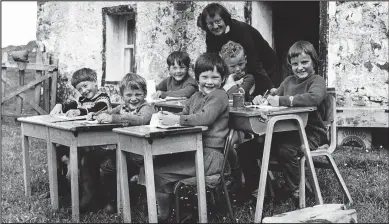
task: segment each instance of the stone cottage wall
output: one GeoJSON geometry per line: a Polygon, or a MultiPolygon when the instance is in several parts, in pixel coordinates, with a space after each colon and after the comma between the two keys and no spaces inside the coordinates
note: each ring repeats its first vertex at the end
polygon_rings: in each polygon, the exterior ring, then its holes
{"type": "Polygon", "coordinates": [[[365,107],[388,106],[389,63],[388,56],[388,40],[389,36],[388,19],[388,2],[353,2],[341,1],[343,2],[330,2],[329,13],[329,26],[328,77],[328,84],[338,90],[337,101],[338,106],[365,107]],[[351,99],[350,103],[346,98],[351,99]]]}
{"type": "MultiPolygon", "coordinates": [[[[57,101],[61,101],[69,96],[74,98],[77,94],[70,86],[70,77],[74,71],[82,67],[88,67],[97,71],[99,84],[102,76],[103,29],[102,8],[121,5],[130,5],[136,9],[136,52],[135,56],[137,72],[147,79],[155,79],[157,82],[168,75],[166,68],[166,58],[170,52],[179,49],[186,50],[194,63],[198,55],[205,51],[205,32],[196,26],[197,17],[202,10],[209,2],[201,2],[193,1],[188,9],[182,12],[174,10],[173,3],[169,1],[143,2],[130,1],[116,2],[50,2],[38,3],[37,28],[37,43],[41,51],[45,51],[59,59],[59,72],[61,76],[59,80],[57,101]]],[[[244,2],[220,2],[229,10],[234,18],[244,21],[244,2]]]]}

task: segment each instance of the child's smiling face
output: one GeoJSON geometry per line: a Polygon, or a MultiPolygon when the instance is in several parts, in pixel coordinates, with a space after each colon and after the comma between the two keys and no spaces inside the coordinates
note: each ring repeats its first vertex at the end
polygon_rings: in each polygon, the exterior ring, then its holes
{"type": "Polygon", "coordinates": [[[308,75],[316,73],[315,72],[313,62],[310,56],[310,55],[307,54],[303,52],[297,56],[291,58],[290,61],[291,66],[293,74],[299,78],[306,78],[308,75]]]}
{"type": "Polygon", "coordinates": [[[217,71],[216,66],[214,66],[214,70],[212,72],[211,70],[203,72],[199,75],[199,81],[198,79],[199,86],[199,90],[204,93],[207,94],[208,94],[215,90],[220,88],[224,80],[223,79],[219,72],[217,71]]]}
{"type": "Polygon", "coordinates": [[[96,94],[98,91],[98,87],[96,83],[94,82],[88,81],[85,81],[78,83],[76,86],[77,91],[84,97],[88,99],[92,99],[96,94]]]}
{"type": "Polygon", "coordinates": [[[126,105],[127,106],[131,109],[135,109],[143,103],[145,102],[146,93],[142,90],[140,89],[136,89],[128,88],[130,89],[125,89],[123,92],[123,100],[126,105]]]}
{"type": "Polygon", "coordinates": [[[229,72],[229,74],[235,74],[236,78],[239,79],[245,76],[246,66],[247,61],[244,52],[240,51],[236,56],[237,57],[226,57],[224,60],[228,68],[229,72]]]}
{"type": "Polygon", "coordinates": [[[176,60],[174,63],[174,65],[169,66],[169,74],[177,81],[181,81],[188,73],[188,67],[183,64],[181,65],[178,64],[176,60]]]}

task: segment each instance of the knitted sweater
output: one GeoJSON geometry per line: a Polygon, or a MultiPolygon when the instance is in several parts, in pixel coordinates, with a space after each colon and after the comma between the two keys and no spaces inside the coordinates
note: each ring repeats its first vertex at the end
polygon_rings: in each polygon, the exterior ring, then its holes
{"type": "Polygon", "coordinates": [[[230,31],[225,34],[216,36],[209,32],[206,35],[206,40],[207,52],[216,52],[218,54],[224,44],[231,40],[240,44],[243,46],[247,59],[247,72],[253,75],[255,79],[255,95],[262,94],[268,89],[272,88],[274,83],[278,83],[280,78],[278,69],[279,71],[278,59],[275,52],[268,43],[256,29],[249,25],[249,24],[232,19],[232,22],[230,26],[230,31]]]}
{"type": "Polygon", "coordinates": [[[81,96],[80,98],[79,96],[78,102],[74,100],[62,103],[62,112],[65,113],[69,110],[72,109],[76,109],[80,110],[80,115],[86,115],[90,112],[97,112],[104,108],[105,107],[107,107],[107,109],[111,109],[111,104],[110,99],[107,93],[99,92],[97,92],[95,96],[91,99],[86,98],[81,96]]]}
{"type": "Polygon", "coordinates": [[[305,127],[320,131],[322,133],[326,134],[326,129],[323,122],[322,116],[324,113],[325,107],[323,106],[325,102],[327,92],[326,91],[326,83],[323,77],[313,74],[305,78],[301,79],[296,76],[292,75],[287,77],[281,84],[276,93],[280,96],[279,101],[279,106],[290,106],[291,104],[290,96],[294,96],[293,97],[292,105],[297,107],[300,106],[314,106],[318,109],[309,113],[307,126],[305,127]]]}
{"type": "Polygon", "coordinates": [[[116,107],[111,111],[112,119],[112,123],[125,123],[129,126],[148,125],[150,122],[152,114],[155,112],[153,107],[147,103],[145,101],[144,103],[134,110],[132,110],[125,105],[123,104],[116,107]]]}
{"type": "Polygon", "coordinates": [[[202,138],[204,147],[217,148],[223,148],[225,143],[229,128],[228,129],[229,111],[229,104],[228,97],[224,89],[217,89],[206,95],[202,92],[197,92],[189,99],[180,115],[180,125],[193,126],[208,126],[208,130],[204,132],[202,138]]]}
{"type": "Polygon", "coordinates": [[[247,102],[249,94],[249,93],[251,89],[254,85],[255,84],[255,80],[253,76],[249,74],[247,74],[243,77],[243,81],[242,84],[238,85],[235,85],[230,88],[227,92],[229,98],[232,99],[232,94],[234,93],[238,93],[240,87],[244,89],[245,93],[245,99],[247,102]]]}
{"type": "Polygon", "coordinates": [[[163,80],[156,86],[156,90],[161,92],[161,98],[163,99],[167,97],[167,96],[174,97],[185,97],[190,98],[197,90],[198,92],[198,86],[196,80],[188,74],[180,81],[176,81],[171,75],[163,80]]]}

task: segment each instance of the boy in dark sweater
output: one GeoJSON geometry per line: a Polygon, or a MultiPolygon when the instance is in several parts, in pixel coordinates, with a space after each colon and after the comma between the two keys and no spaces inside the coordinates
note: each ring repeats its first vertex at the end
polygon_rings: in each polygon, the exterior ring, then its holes
{"type": "MultiPolygon", "coordinates": [[[[188,126],[208,126],[208,130],[203,133],[204,172],[206,176],[220,173],[223,161],[223,155],[222,153],[228,132],[229,107],[228,96],[221,86],[225,78],[228,73],[228,69],[219,55],[212,53],[205,53],[198,57],[195,66],[195,77],[199,84],[200,91],[192,95],[186,104],[183,111],[178,115],[168,112],[158,113],[161,124],[166,125],[178,124],[188,126]]],[[[173,187],[176,182],[183,179],[196,176],[195,161],[195,152],[159,156],[154,160],[155,178],[156,196],[158,207],[158,219],[165,220],[169,217],[171,210],[171,205],[170,196],[173,191],[173,187]]],[[[144,169],[141,170],[139,181],[144,183],[144,169]]]]}
{"type": "MultiPolygon", "coordinates": [[[[260,95],[254,98],[253,104],[262,104],[266,99],[271,106],[286,106],[290,107],[297,106],[314,106],[318,109],[309,113],[307,124],[305,128],[310,150],[315,150],[319,146],[328,142],[322,116],[325,110],[324,106],[326,95],[326,84],[323,78],[315,73],[318,61],[318,57],[313,45],[306,41],[299,41],[291,46],[288,53],[287,62],[291,69],[294,75],[288,77],[283,81],[278,89],[273,88],[270,92],[271,95],[265,99],[260,95]]],[[[301,150],[302,144],[298,131],[289,131],[274,133],[272,142],[271,155],[275,157],[283,167],[285,182],[286,184],[285,189],[296,201],[299,196],[298,188],[300,179],[299,164],[299,158],[303,155],[301,150]]],[[[259,182],[259,166],[255,159],[262,158],[263,143],[259,143],[255,138],[242,144],[238,152],[239,159],[245,178],[245,185],[249,190],[253,191],[257,189],[259,182]]]]}
{"type": "Polygon", "coordinates": [[[156,87],[156,92],[152,96],[153,99],[157,99],[160,98],[165,99],[167,96],[172,97],[183,97],[190,98],[198,89],[197,83],[194,78],[189,75],[190,57],[186,52],[180,51],[174,51],[168,56],[167,61],[169,73],[170,77],[168,77],[161,81],[156,87]]]}
{"type": "MultiPolygon", "coordinates": [[[[71,117],[91,114],[106,108],[111,110],[111,105],[109,97],[107,94],[99,91],[97,83],[97,75],[94,70],[87,68],[83,68],[78,70],[72,75],[71,84],[81,95],[77,101],[73,100],[60,104],[56,104],[50,114],[51,115],[57,115],[65,113],[66,116],[71,117]]],[[[100,147],[83,147],[79,152],[83,154],[79,156],[81,166],[80,167],[82,193],[82,197],[80,201],[80,211],[83,212],[89,209],[95,209],[97,198],[99,182],[99,165],[98,160],[101,156],[99,155],[104,155],[105,150],[100,147]]],[[[59,146],[58,149],[58,158],[59,158],[68,165],[69,161],[69,147],[59,146]]],[[[66,165],[64,168],[66,174],[66,165]]],[[[67,176],[69,179],[69,171],[67,176]]],[[[59,174],[60,182],[62,182],[59,174]]]]}

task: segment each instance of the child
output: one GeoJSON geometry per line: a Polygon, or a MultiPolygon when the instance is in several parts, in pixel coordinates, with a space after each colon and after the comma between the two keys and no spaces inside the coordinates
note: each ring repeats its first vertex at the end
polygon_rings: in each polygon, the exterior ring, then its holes
{"type": "MultiPolygon", "coordinates": [[[[96,120],[100,123],[125,123],[129,126],[145,125],[149,124],[155,109],[145,101],[146,94],[147,95],[146,80],[139,75],[132,73],[128,73],[121,81],[119,85],[120,92],[124,102],[124,104],[118,106],[113,109],[106,112],[107,113],[102,113],[96,116],[96,120]]],[[[105,169],[102,170],[105,177],[106,193],[108,193],[109,202],[105,208],[105,211],[110,212],[115,210],[116,190],[116,169],[115,162],[109,162],[116,160],[115,153],[113,152],[110,156],[110,161],[103,162],[105,169]]],[[[132,153],[132,160],[127,160],[129,176],[132,176],[138,174],[140,165],[139,163],[143,162],[143,157],[134,155],[132,153]]]]}
{"type": "MultiPolygon", "coordinates": [[[[205,175],[211,175],[220,173],[223,161],[223,155],[222,153],[228,132],[229,107],[228,96],[221,86],[225,78],[228,73],[228,69],[220,56],[214,53],[203,53],[197,60],[195,66],[195,77],[198,83],[200,91],[193,94],[186,104],[183,111],[178,115],[167,112],[159,113],[159,118],[161,123],[166,125],[177,124],[189,126],[195,126],[197,125],[208,126],[209,129],[203,133],[203,147],[205,175]]],[[[169,155],[158,156],[154,161],[155,176],[156,196],[158,206],[158,218],[162,221],[167,219],[170,215],[171,210],[170,201],[170,196],[173,191],[173,187],[176,182],[183,179],[196,176],[195,161],[195,154],[194,153],[181,153],[169,155]]],[[[142,168],[139,179],[140,183],[144,182],[144,169],[142,168]]]]}
{"type": "Polygon", "coordinates": [[[155,99],[161,98],[164,99],[168,96],[173,97],[183,97],[190,98],[198,89],[197,83],[194,78],[189,75],[190,57],[186,52],[180,51],[174,51],[168,56],[167,60],[168,68],[170,76],[161,81],[156,87],[157,92],[153,94],[152,98],[155,99]]]}
{"type": "MultiPolygon", "coordinates": [[[[318,110],[310,112],[305,130],[309,144],[310,150],[316,150],[318,146],[328,142],[326,135],[326,130],[321,115],[324,111],[323,104],[326,97],[326,82],[322,77],[316,74],[316,70],[318,65],[318,56],[312,44],[306,41],[298,41],[290,47],[287,57],[287,62],[291,69],[294,75],[288,77],[283,81],[278,89],[271,89],[270,96],[266,98],[270,105],[275,106],[286,106],[290,107],[297,106],[316,106],[318,110]]],[[[275,157],[283,167],[286,188],[286,192],[289,193],[297,202],[299,195],[299,182],[300,178],[299,167],[299,157],[303,155],[301,150],[302,144],[298,131],[289,131],[287,132],[278,132],[273,135],[271,155],[275,157]]],[[[241,144],[238,153],[239,159],[245,178],[245,186],[252,191],[257,189],[259,182],[259,167],[256,159],[262,158],[262,154],[263,144],[258,143],[256,139],[241,144]]],[[[254,98],[253,103],[260,104],[265,100],[260,94],[254,98]]]]}
{"type": "Polygon", "coordinates": [[[225,62],[229,70],[229,75],[225,84],[223,87],[227,92],[230,99],[232,99],[232,93],[236,93],[239,91],[239,87],[243,89],[245,93],[245,98],[247,102],[255,83],[255,79],[251,74],[247,74],[246,69],[247,60],[244,51],[243,47],[238,43],[230,41],[223,45],[220,51],[220,55],[225,62]]]}
{"type": "MultiPolygon", "coordinates": [[[[109,97],[106,93],[103,93],[98,90],[97,79],[97,75],[94,70],[87,68],[83,68],[78,70],[72,75],[71,82],[72,85],[81,95],[77,101],[74,100],[60,104],[56,104],[50,114],[53,115],[65,113],[69,117],[84,115],[90,115],[95,112],[105,109],[103,108],[111,109],[111,105],[109,97]]],[[[92,207],[94,207],[98,191],[97,191],[99,183],[99,170],[96,166],[98,156],[96,155],[96,151],[103,150],[98,147],[85,147],[81,150],[84,155],[79,156],[81,163],[80,169],[81,171],[81,175],[82,197],[80,201],[80,211],[83,212],[92,207]]],[[[68,161],[69,151],[69,147],[60,147],[58,159],[59,157],[63,161],[68,161]]]]}

